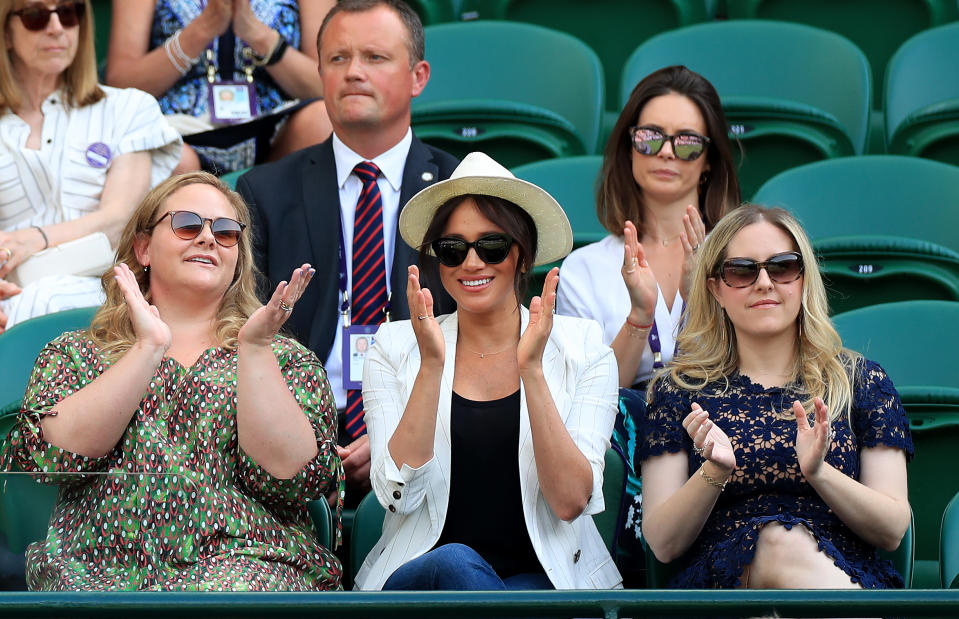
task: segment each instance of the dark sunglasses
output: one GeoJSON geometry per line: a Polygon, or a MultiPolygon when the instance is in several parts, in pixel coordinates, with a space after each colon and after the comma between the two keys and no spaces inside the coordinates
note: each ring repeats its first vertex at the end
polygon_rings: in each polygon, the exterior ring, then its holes
{"type": "Polygon", "coordinates": [[[691,131],[686,131],[673,135],[668,135],[655,127],[639,126],[629,129],[633,147],[639,154],[653,156],[659,153],[668,140],[671,144],[673,153],[679,159],[686,161],[693,161],[701,156],[710,142],[709,138],[691,131]]]}
{"type": "Polygon", "coordinates": [[[432,242],[431,247],[441,264],[450,267],[457,267],[466,260],[470,247],[474,249],[480,260],[487,264],[497,264],[502,262],[507,258],[513,242],[512,238],[505,234],[499,233],[493,233],[482,236],[473,242],[468,242],[463,239],[450,237],[443,237],[432,242]]]}
{"type": "Polygon", "coordinates": [[[197,238],[201,233],[206,222],[210,222],[210,228],[216,243],[224,247],[233,247],[237,244],[246,225],[228,217],[204,218],[191,211],[168,211],[149,228],[151,232],[165,217],[170,216],[172,230],[177,237],[184,240],[191,240],[197,238]]]}
{"type": "Polygon", "coordinates": [[[85,5],[82,1],[58,5],[55,9],[50,9],[41,4],[31,4],[19,10],[10,12],[10,14],[19,16],[24,27],[31,31],[40,31],[46,28],[53,13],[57,14],[60,24],[65,28],[71,28],[77,26],[85,13],[85,5]]]}
{"type": "Polygon", "coordinates": [[[721,266],[720,275],[723,281],[729,286],[735,288],[743,288],[753,284],[758,280],[760,269],[765,269],[770,279],[774,282],[784,284],[796,281],[804,271],[802,256],[796,252],[787,252],[772,256],[766,261],[760,262],[747,258],[733,258],[725,261],[721,266]]]}

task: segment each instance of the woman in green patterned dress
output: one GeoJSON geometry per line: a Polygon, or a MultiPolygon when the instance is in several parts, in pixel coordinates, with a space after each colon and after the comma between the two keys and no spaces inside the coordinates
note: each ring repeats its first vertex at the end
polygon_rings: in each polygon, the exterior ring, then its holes
{"type": "Polygon", "coordinates": [[[102,278],[108,301],[98,310],[90,330],[67,333],[50,343],[38,357],[8,453],[18,465],[61,487],[47,537],[27,548],[27,578],[30,589],[277,590],[331,589],[340,587],[341,566],[332,553],[317,542],[305,503],[341,486],[342,468],[335,450],[335,407],[324,370],[312,352],[292,340],[277,335],[314,272],[307,263],[294,271],[288,283],[280,282],[265,307],[256,300],[247,208],[239,196],[210,174],[196,173],[170,178],[148,194],[125,229],[119,245],[117,267],[102,278]]]}

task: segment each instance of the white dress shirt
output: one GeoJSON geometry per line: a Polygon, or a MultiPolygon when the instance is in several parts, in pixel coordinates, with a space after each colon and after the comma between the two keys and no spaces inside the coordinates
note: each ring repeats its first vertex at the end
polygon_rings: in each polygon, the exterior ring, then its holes
{"type": "MultiPolygon", "coordinates": [[[[621,274],[624,251],[624,239],[611,235],[600,241],[575,250],[563,262],[560,271],[561,275],[557,296],[557,314],[594,319],[600,324],[604,343],[611,344],[622,327],[631,308],[629,295],[621,274]]],[[[655,310],[655,319],[661,346],[662,361],[665,365],[673,358],[675,342],[682,319],[683,300],[678,290],[670,308],[657,285],[657,300],[655,310]]],[[[653,353],[647,345],[633,383],[649,380],[653,374],[653,353]]]]}
{"type": "MultiPolygon", "coordinates": [[[[392,294],[390,276],[395,251],[397,223],[401,206],[399,202],[401,193],[402,179],[412,139],[412,132],[409,128],[403,139],[393,147],[371,160],[382,172],[377,180],[381,195],[383,211],[383,229],[387,293],[392,294]]],[[[362,181],[352,172],[356,165],[367,160],[344,144],[334,132],[332,145],[336,167],[347,279],[347,294],[352,296],[352,247],[356,204],[362,189],[362,181]]],[[[338,319],[334,342],[329,357],[326,361],[325,368],[331,385],[338,410],[344,410],[346,406],[346,391],[343,387],[342,339],[343,321],[342,314],[338,312],[338,319]]],[[[405,303],[405,298],[395,301],[405,303]]],[[[405,295],[405,290],[398,293],[405,295]]]]}
{"type": "MultiPolygon", "coordinates": [[[[598,326],[592,321],[556,316],[543,356],[543,369],[554,403],[574,443],[588,460],[592,474],[592,493],[584,512],[569,523],[556,518],[541,492],[537,475],[525,388],[520,384],[520,425],[518,459],[523,510],[530,541],[547,576],[557,589],[596,589],[621,587],[622,579],[591,517],[605,508],[602,489],[605,452],[609,445],[618,403],[616,363],[611,349],[601,342],[598,326]]],[[[445,361],[440,391],[432,459],[415,470],[404,463],[400,469],[390,456],[388,445],[408,402],[420,364],[419,349],[409,320],[399,321],[382,326],[364,365],[364,403],[371,450],[371,482],[379,502],[387,509],[382,535],[356,575],[356,589],[378,590],[398,567],[430,550],[440,538],[446,518],[450,489],[451,448],[450,413],[458,327],[457,313],[438,317],[446,346],[445,361]]],[[[521,329],[527,327],[530,313],[523,307],[521,329]]]]}

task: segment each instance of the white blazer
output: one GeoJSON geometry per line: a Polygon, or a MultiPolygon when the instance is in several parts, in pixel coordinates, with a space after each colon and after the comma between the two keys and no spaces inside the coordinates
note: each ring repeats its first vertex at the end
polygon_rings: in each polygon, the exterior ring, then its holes
{"type": "MultiPolygon", "coordinates": [[[[617,411],[618,371],[613,351],[603,343],[600,328],[593,320],[556,316],[543,356],[543,369],[552,397],[571,437],[589,462],[593,478],[593,491],[584,513],[569,523],[555,516],[540,491],[524,386],[520,386],[519,470],[524,517],[532,545],[546,574],[557,589],[585,589],[622,588],[622,579],[590,516],[605,510],[602,491],[604,460],[617,411]]],[[[438,317],[445,338],[446,350],[432,459],[415,470],[405,464],[398,470],[387,447],[406,407],[420,364],[419,348],[409,320],[381,325],[365,361],[363,383],[365,418],[370,439],[372,488],[387,511],[381,537],[365,560],[355,579],[357,590],[379,590],[398,567],[430,550],[440,538],[447,513],[450,489],[451,448],[450,415],[458,328],[457,313],[438,317]]],[[[522,307],[522,331],[527,327],[530,312],[522,307]]]]}

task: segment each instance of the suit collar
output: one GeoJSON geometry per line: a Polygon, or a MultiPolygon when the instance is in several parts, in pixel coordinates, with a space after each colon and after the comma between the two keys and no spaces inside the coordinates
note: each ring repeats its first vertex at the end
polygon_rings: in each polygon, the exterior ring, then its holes
{"type": "MultiPolygon", "coordinates": [[[[412,142],[412,132],[409,128],[403,138],[394,146],[371,160],[380,170],[382,175],[393,188],[398,191],[401,187],[403,174],[412,142]]],[[[354,151],[348,146],[334,133],[330,139],[332,146],[336,168],[337,184],[338,188],[342,188],[352,173],[355,166],[366,159],[354,151]]]]}

